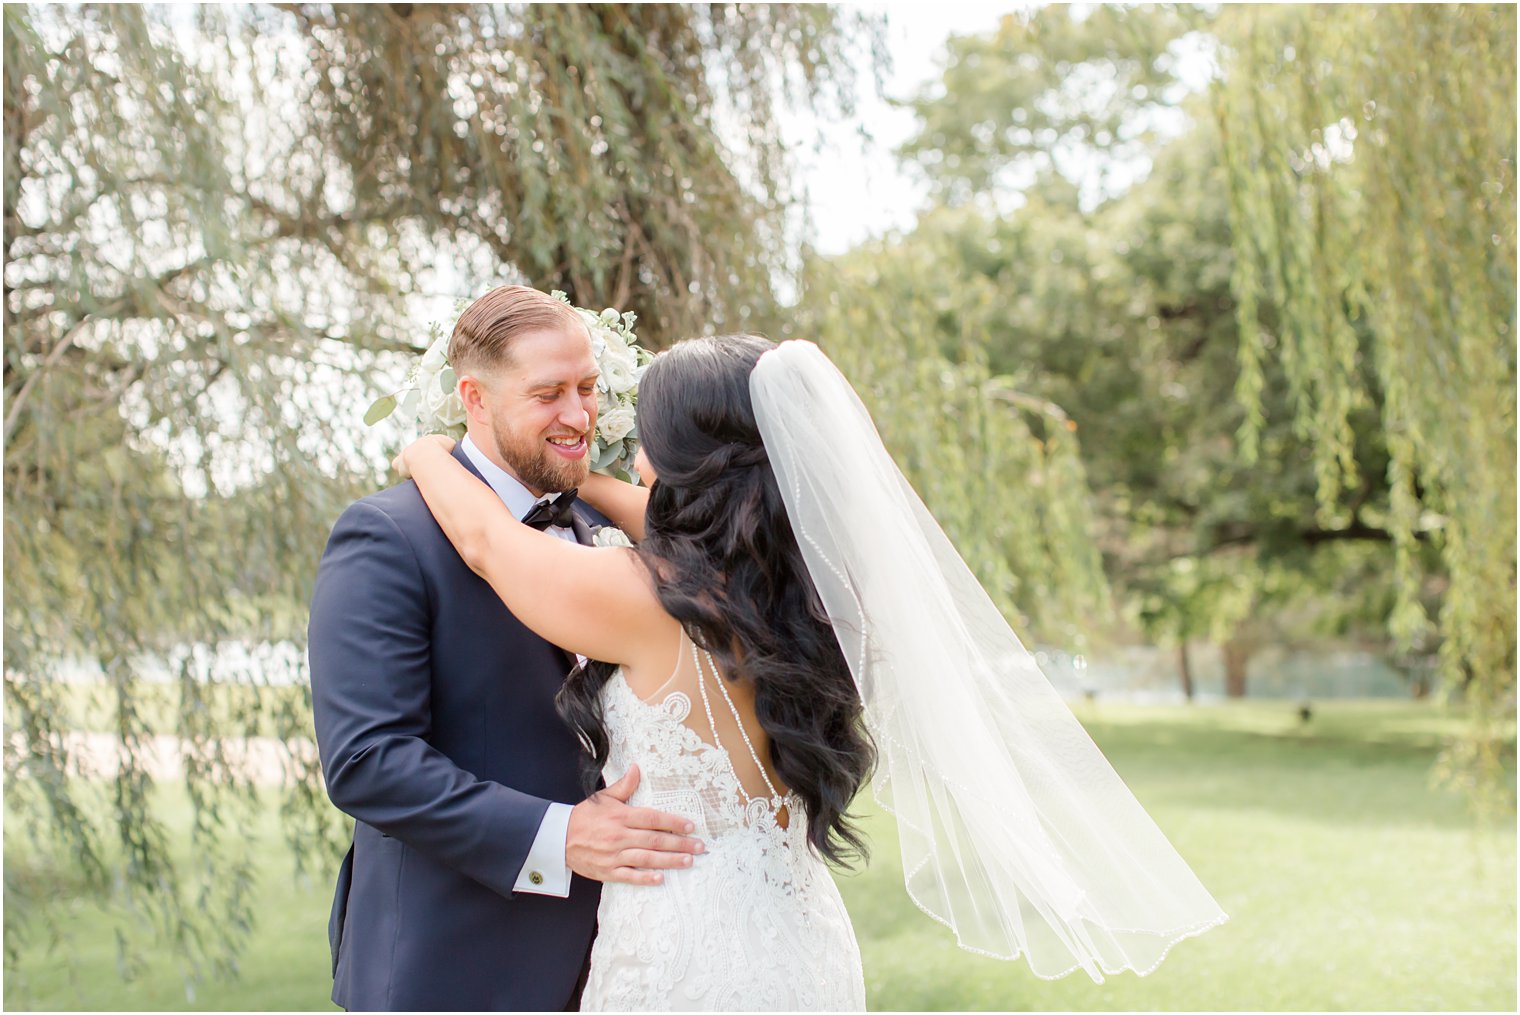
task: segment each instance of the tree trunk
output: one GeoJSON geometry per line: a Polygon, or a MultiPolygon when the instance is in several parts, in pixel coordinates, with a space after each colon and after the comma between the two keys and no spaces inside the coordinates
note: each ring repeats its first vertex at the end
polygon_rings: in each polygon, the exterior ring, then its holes
{"type": "Polygon", "coordinates": [[[1228,698],[1242,698],[1246,696],[1246,686],[1247,666],[1251,653],[1244,644],[1232,639],[1221,645],[1225,670],[1225,693],[1228,698]]]}
{"type": "Polygon", "coordinates": [[[1186,640],[1182,640],[1178,646],[1178,663],[1183,693],[1187,702],[1191,703],[1194,699],[1195,689],[1186,640]]]}

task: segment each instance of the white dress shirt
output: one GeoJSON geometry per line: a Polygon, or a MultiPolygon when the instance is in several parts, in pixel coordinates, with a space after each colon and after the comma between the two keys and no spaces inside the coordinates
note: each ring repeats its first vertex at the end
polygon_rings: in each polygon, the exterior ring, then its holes
{"type": "MultiPolygon", "coordinates": [[[[551,802],[543,818],[528,855],[514,886],[514,891],[563,897],[568,897],[571,873],[565,859],[567,830],[572,807],[565,803],[551,802]]],[[[487,458],[466,434],[461,442],[462,451],[516,518],[522,518],[538,502],[554,499],[550,497],[537,498],[515,478],[487,458]]],[[[566,527],[550,526],[546,531],[570,542],[576,542],[574,533],[566,527]]]]}

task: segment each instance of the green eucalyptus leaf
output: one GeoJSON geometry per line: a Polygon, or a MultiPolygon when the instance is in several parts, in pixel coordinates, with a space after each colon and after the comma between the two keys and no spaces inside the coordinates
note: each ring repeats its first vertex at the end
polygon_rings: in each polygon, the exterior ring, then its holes
{"type": "Polygon", "coordinates": [[[364,416],[364,422],[366,426],[373,426],[390,416],[398,405],[395,395],[389,394],[378,399],[370,405],[364,416]]]}

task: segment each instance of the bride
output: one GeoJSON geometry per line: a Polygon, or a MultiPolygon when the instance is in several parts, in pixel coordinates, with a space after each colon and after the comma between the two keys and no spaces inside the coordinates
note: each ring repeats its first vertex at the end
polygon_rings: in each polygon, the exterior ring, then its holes
{"type": "Polygon", "coordinates": [[[1025,956],[1037,976],[1151,971],[1174,942],[1222,922],[1224,915],[1077,724],[889,458],[853,389],[815,345],[741,337],[684,341],[654,360],[639,387],[640,488],[595,475],[579,491],[638,546],[575,546],[522,524],[451,456],[448,438],[425,436],[397,458],[460,555],[536,634],[592,660],[569,676],[559,705],[609,785],[636,763],[643,775],[633,801],[691,818],[707,848],[690,867],[604,888],[583,1009],[861,1010],[865,1003],[860,957],[850,921],[827,868],[861,855],[863,844],[846,811],[866,779],[899,823],[907,890],[922,910],[951,928],[962,947],[998,958],[1025,956]]]}

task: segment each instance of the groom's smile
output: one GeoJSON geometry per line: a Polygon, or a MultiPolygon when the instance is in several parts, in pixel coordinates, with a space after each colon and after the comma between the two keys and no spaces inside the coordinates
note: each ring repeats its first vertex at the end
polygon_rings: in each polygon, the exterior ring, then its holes
{"type": "Polygon", "coordinates": [[[578,459],[584,457],[588,448],[588,440],[584,434],[568,435],[552,436],[546,439],[552,448],[557,452],[568,459],[578,459]]]}

